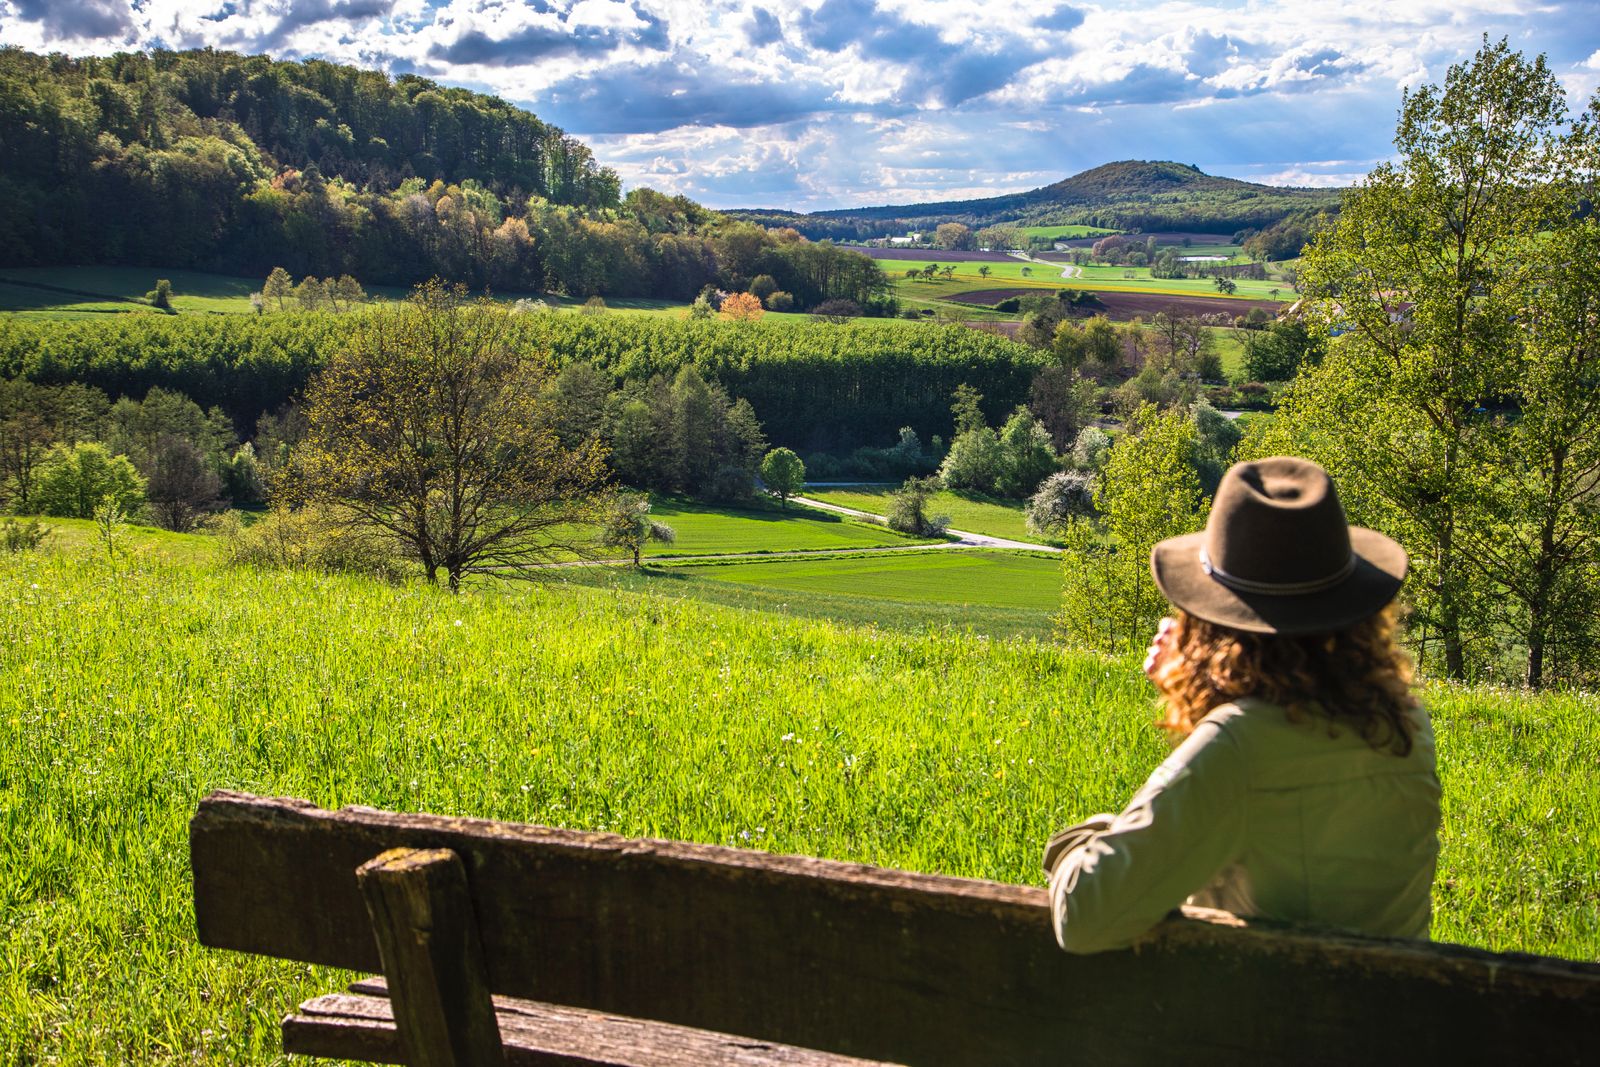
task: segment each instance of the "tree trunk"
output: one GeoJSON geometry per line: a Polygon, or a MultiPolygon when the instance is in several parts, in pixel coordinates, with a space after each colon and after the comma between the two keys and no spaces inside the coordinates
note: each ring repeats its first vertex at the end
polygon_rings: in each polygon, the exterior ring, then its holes
{"type": "Polygon", "coordinates": [[[638,569],[641,564],[641,560],[642,546],[636,543],[633,549],[633,568],[638,569]]]}

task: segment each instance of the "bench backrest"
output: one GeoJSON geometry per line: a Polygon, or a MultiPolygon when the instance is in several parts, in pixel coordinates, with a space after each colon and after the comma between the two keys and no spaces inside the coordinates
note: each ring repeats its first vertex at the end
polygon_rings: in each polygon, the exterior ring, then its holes
{"type": "Polygon", "coordinates": [[[329,812],[298,801],[217,792],[202,802],[190,830],[199,940],[208,945],[376,973],[382,966],[355,869],[395,847],[452,850],[464,865],[491,992],[907,1064],[1147,1063],[1171,1055],[1199,1061],[1342,1063],[1359,1060],[1579,1062],[1594,1055],[1600,1029],[1600,965],[1450,946],[1284,929],[1194,910],[1167,922],[1133,950],[1074,958],[1055,947],[1044,890],[734,849],[437,816],[392,814],[358,807],[329,812]]]}

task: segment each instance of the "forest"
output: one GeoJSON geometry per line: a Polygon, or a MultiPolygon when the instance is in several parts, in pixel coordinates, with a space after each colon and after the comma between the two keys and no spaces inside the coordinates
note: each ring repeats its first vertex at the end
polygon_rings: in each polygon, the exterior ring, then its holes
{"type": "Polygon", "coordinates": [[[261,276],[280,265],[296,274],[353,275],[368,284],[414,284],[436,275],[498,289],[690,299],[707,287],[744,291],[756,276],[770,274],[801,310],[834,299],[849,299],[870,314],[893,311],[881,270],[855,253],[727,219],[689,200],[638,188],[622,198],[618,178],[574,138],[500,99],[406,75],[396,77],[320,61],[286,62],[210,50],[72,58],[4,48],[0,57],[0,259],[9,265],[149,264],[156,254],[165,266],[261,276]]]}

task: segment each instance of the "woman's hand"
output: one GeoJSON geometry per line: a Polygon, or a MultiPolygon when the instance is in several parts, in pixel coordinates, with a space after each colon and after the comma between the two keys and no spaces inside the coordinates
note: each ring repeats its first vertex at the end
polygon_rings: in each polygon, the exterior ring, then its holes
{"type": "Polygon", "coordinates": [[[1154,681],[1156,675],[1170,658],[1177,654],[1174,643],[1177,620],[1171,616],[1160,619],[1157,631],[1150,644],[1143,665],[1143,672],[1154,681]]]}

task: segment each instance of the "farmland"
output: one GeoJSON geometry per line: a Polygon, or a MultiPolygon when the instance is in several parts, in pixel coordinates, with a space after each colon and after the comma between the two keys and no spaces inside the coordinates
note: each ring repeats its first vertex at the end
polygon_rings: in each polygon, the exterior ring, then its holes
{"type": "MultiPolygon", "coordinates": [[[[951,526],[960,530],[1024,542],[1050,543],[1027,530],[1022,502],[942,490],[928,498],[928,514],[949,516],[951,526]]],[[[810,498],[879,515],[886,513],[893,486],[859,485],[810,489],[805,494],[810,498]]]]}
{"type": "MultiPolygon", "coordinates": [[[[276,1062],[278,1017],[299,999],[337,987],[342,977],[322,969],[203,950],[194,941],[184,846],[185,821],[206,790],[229,787],[342,804],[455,813],[752,847],[1036,884],[1039,844],[1057,825],[1122,803],[1163,753],[1136,665],[1024,641],[862,629],[660,595],[557,586],[482,587],[461,596],[358,579],[234,571],[152,555],[107,564],[71,551],[0,557],[0,593],[10,624],[0,666],[14,683],[0,690],[0,781],[4,781],[6,950],[0,982],[0,1059],[110,1064],[165,1059],[225,1064],[276,1062]]],[[[1431,690],[1447,809],[1433,933],[1443,939],[1592,959],[1600,950],[1592,856],[1599,847],[1600,733],[1591,696],[1521,696],[1441,687],[1431,690]]]]}
{"type": "Polygon", "coordinates": [[[748,507],[709,506],[683,497],[657,497],[653,501],[651,515],[673,527],[677,539],[671,544],[650,543],[645,552],[652,556],[701,555],[711,554],[798,551],[844,550],[919,543],[884,527],[793,504],[785,511],[764,499],[748,507]]]}

